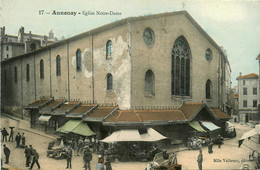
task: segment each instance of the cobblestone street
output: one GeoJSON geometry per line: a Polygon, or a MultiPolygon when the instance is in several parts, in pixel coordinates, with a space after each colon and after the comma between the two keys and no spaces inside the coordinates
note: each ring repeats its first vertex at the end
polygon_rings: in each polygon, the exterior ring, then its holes
{"type": "MultiPolygon", "coordinates": [[[[245,146],[247,146],[255,149],[260,151],[259,145],[251,141],[244,141],[243,145],[239,149],[237,140],[241,137],[243,133],[251,129],[249,126],[245,125],[235,124],[237,131],[237,137],[233,139],[224,140],[224,144],[219,149],[217,145],[213,145],[213,154],[208,154],[207,147],[203,147],[203,169],[240,169],[244,164],[248,164],[250,168],[254,168],[254,162],[248,162],[248,155],[253,152],[245,146]]],[[[41,169],[45,170],[50,169],[55,170],[66,169],[66,160],[57,160],[46,157],[46,151],[49,143],[55,139],[53,136],[44,133],[44,132],[36,130],[30,128],[28,121],[15,118],[9,119],[11,118],[2,115],[1,120],[1,128],[6,127],[8,131],[10,131],[9,126],[15,126],[14,133],[15,131],[15,136],[19,130],[20,133],[24,132],[26,136],[26,144],[31,145],[37,150],[40,156],[39,161],[41,169]]],[[[169,151],[176,151],[177,155],[178,163],[182,164],[182,169],[197,169],[197,160],[198,150],[188,150],[187,147],[180,147],[182,146],[173,148],[167,150],[169,151]]],[[[24,149],[19,148],[15,148],[15,142],[5,142],[0,145],[6,144],[10,148],[11,152],[9,165],[4,164],[3,167],[14,167],[12,169],[26,169],[25,164],[25,158],[24,149]]],[[[112,163],[113,170],[144,170],[145,168],[146,162],[119,162],[115,163],[112,163]]],[[[82,156],[77,156],[76,158],[73,154],[72,161],[72,169],[77,170],[82,169],[83,165],[82,156]]],[[[93,153],[93,159],[91,163],[92,170],[94,169],[97,162],[97,155],[93,153]]],[[[259,139],[255,136],[252,140],[256,141],[259,139]]],[[[4,163],[4,155],[2,151],[2,157],[4,163]]],[[[34,165],[33,169],[37,169],[37,165],[34,165]]]]}

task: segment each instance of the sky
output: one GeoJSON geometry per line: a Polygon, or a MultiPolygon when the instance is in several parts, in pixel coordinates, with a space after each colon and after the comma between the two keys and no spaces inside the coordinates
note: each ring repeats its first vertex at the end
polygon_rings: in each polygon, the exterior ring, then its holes
{"type": "Polygon", "coordinates": [[[128,17],[132,17],[184,10],[186,10],[196,21],[214,40],[219,46],[223,46],[227,53],[232,72],[231,76],[232,86],[237,85],[236,78],[241,71],[243,75],[251,73],[259,73],[258,68],[258,62],[256,59],[260,52],[260,0],[234,1],[212,0],[203,0],[199,1],[195,0],[190,1],[172,0],[94,0],[15,0],[0,0],[0,27],[5,26],[6,30],[6,34],[17,35],[18,31],[21,26],[25,27],[25,32],[31,31],[36,34],[48,35],[49,30],[53,30],[55,36],[59,39],[63,36],[67,38],[106,24],[128,17]],[[106,11],[112,11],[121,13],[121,15],[82,15],[83,11],[87,12],[106,11]],[[81,12],[75,16],[66,15],[62,16],[56,15],[50,15],[55,11],[81,12]],[[43,15],[40,15],[42,10],[44,10],[43,15]],[[45,14],[49,12],[51,14],[45,14]]]}

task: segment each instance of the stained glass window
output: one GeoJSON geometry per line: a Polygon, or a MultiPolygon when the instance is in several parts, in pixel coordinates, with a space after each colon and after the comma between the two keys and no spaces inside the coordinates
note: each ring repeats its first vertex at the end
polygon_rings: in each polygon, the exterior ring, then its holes
{"type": "Polygon", "coordinates": [[[172,49],[172,69],[171,74],[172,82],[171,80],[172,88],[172,95],[189,96],[190,94],[190,59],[191,55],[190,48],[187,41],[184,36],[179,36],[176,40],[172,49]]]}

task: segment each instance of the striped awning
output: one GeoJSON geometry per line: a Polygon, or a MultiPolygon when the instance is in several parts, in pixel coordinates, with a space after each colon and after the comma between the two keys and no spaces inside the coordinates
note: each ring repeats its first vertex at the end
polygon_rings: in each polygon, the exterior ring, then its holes
{"type": "Polygon", "coordinates": [[[88,124],[84,122],[81,120],[70,120],[63,125],[63,126],[56,130],[56,132],[65,133],[65,134],[72,133],[78,134],[84,136],[91,136],[96,134],[89,128],[88,124]]]}
{"type": "Polygon", "coordinates": [[[207,128],[209,131],[213,131],[221,128],[217,126],[213,123],[209,121],[200,121],[203,127],[207,128]]]}

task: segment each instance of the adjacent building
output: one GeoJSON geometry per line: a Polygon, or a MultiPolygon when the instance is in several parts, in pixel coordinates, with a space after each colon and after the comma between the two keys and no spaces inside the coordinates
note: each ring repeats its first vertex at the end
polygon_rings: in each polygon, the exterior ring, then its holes
{"type": "Polygon", "coordinates": [[[257,74],[253,73],[245,75],[241,75],[243,74],[241,72],[240,74],[237,78],[238,82],[238,90],[239,102],[238,100],[239,108],[239,120],[240,122],[244,122],[246,123],[250,121],[254,121],[258,120],[258,115],[259,91],[259,77],[257,74]]]}
{"type": "Polygon", "coordinates": [[[10,35],[6,34],[6,32],[5,27],[1,27],[3,28],[0,28],[0,35],[1,39],[0,43],[1,47],[1,61],[3,61],[11,58],[17,56],[33,51],[58,41],[58,40],[55,36],[54,38],[54,34],[51,29],[48,36],[44,35],[33,34],[30,30],[27,34],[24,28],[24,27],[19,28],[18,34],[17,36],[13,35],[10,35]]]}
{"type": "MultiPolygon", "coordinates": [[[[20,27],[17,35],[12,35],[6,34],[6,32],[5,27],[1,27],[0,30],[0,61],[4,61],[17,56],[39,49],[45,46],[53,43],[58,41],[58,40],[55,36],[54,38],[54,34],[51,29],[48,36],[44,35],[33,34],[30,30],[28,33],[26,33],[24,27],[20,27]]],[[[1,72],[1,65],[0,67],[0,74],[1,72]]]]}

